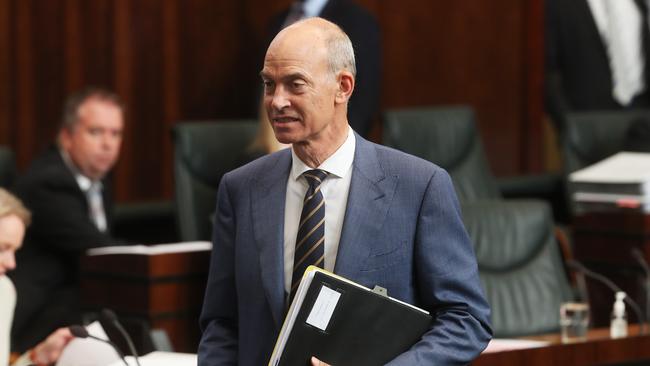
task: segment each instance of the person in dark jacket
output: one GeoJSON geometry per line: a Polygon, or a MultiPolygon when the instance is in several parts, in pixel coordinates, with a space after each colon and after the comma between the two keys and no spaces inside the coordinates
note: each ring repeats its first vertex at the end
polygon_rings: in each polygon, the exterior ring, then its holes
{"type": "Polygon", "coordinates": [[[22,177],[18,179],[13,190],[33,214],[32,224],[27,230],[22,250],[17,253],[17,261],[22,265],[9,274],[17,290],[17,303],[12,332],[12,348],[19,352],[36,343],[60,326],[77,323],[80,319],[78,288],[78,262],[80,255],[90,248],[109,245],[115,243],[110,234],[111,222],[111,210],[110,185],[106,177],[118,159],[121,145],[124,122],[122,101],[114,94],[102,89],[88,88],[69,97],[65,105],[62,123],[56,144],[48,149],[34,161],[22,177]]]}

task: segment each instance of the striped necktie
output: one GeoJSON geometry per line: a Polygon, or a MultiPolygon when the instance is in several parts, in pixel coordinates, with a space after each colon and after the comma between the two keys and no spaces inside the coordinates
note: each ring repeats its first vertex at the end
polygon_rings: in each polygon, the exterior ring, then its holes
{"type": "Polygon", "coordinates": [[[324,236],[325,214],[325,204],[321,189],[321,185],[329,173],[322,170],[316,169],[302,173],[309,185],[304,201],[299,225],[295,249],[292,280],[289,301],[293,299],[304,272],[310,264],[324,268],[324,236]]]}
{"type": "Polygon", "coordinates": [[[107,222],[105,213],[103,205],[102,188],[102,184],[99,182],[93,182],[92,184],[86,193],[89,209],[90,218],[98,229],[99,231],[103,232],[107,232],[107,222]]]}

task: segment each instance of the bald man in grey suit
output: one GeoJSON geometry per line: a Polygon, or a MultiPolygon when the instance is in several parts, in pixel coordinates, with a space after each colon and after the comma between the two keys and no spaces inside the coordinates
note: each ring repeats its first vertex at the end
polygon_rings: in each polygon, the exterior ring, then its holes
{"type": "MultiPolygon", "coordinates": [[[[323,250],[316,264],[368,287],[378,285],[386,288],[391,296],[430,311],[434,319],[429,330],[409,350],[390,361],[388,365],[444,365],[467,364],[483,350],[490,338],[489,309],[481,288],[473,249],[462,223],[457,200],[448,174],[432,163],[367,141],[352,131],[347,121],[347,103],[354,89],[355,77],[354,54],[348,37],[334,24],[318,17],[296,23],[280,32],[269,47],[261,74],[265,87],[264,104],[277,140],[293,147],[258,159],[224,176],[219,187],[211,267],[201,319],[203,333],[199,349],[199,365],[263,365],[268,362],[288,304],[288,294],[295,281],[291,279],[301,217],[302,199],[308,188],[304,172],[325,171],[326,177],[319,188],[324,200],[324,249],[317,243],[312,250],[323,250]]],[[[322,364],[314,358],[312,364],[322,364]]]]}

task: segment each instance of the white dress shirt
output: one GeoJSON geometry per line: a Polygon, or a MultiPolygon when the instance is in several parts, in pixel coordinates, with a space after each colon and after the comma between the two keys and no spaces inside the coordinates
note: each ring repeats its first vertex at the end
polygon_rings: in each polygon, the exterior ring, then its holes
{"type": "MultiPolygon", "coordinates": [[[[645,60],[641,38],[642,14],[634,0],[587,0],[599,32],[604,43],[609,60],[613,85],[612,96],[622,105],[628,105],[636,95],[641,94],[646,88],[644,77],[644,70],[645,60]]],[[[645,32],[650,32],[647,28],[645,32]]]]}
{"type": "MultiPolygon", "coordinates": [[[[322,163],[318,168],[330,173],[320,187],[325,203],[325,245],[324,249],[325,257],[324,269],[331,271],[334,269],[347,203],[350,186],[355,147],[355,137],[353,131],[350,127],[347,138],[335,153],[322,163]]],[[[284,268],[285,290],[288,294],[291,285],[296,238],[305,194],[308,188],[308,184],[302,173],[312,169],[299,159],[292,148],[292,165],[290,175],[287,184],[287,191],[285,205],[284,236],[284,268]]]]}
{"type": "Polygon", "coordinates": [[[0,366],[4,366],[8,364],[10,349],[10,332],[12,324],[16,300],[16,292],[12,282],[6,275],[0,275],[0,366]]]}
{"type": "Polygon", "coordinates": [[[283,27],[284,28],[290,25],[299,20],[308,18],[313,17],[319,16],[326,4],[327,4],[328,0],[308,0],[300,1],[298,0],[293,3],[287,16],[284,22],[283,27]]]}
{"type": "Polygon", "coordinates": [[[94,181],[82,174],[76,167],[66,152],[62,150],[60,150],[61,155],[66,165],[72,173],[81,191],[85,194],[88,205],[88,214],[90,219],[101,232],[105,232],[107,229],[107,221],[103,203],[103,197],[102,195],[103,185],[101,181],[94,181]]]}

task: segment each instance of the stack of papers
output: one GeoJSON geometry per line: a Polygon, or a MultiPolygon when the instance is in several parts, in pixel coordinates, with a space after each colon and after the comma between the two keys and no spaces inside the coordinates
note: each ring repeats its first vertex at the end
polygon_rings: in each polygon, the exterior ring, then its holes
{"type": "Polygon", "coordinates": [[[549,345],[551,342],[535,340],[517,339],[491,339],[486,349],[481,353],[492,353],[508,351],[523,349],[543,347],[549,345]]]}
{"type": "Polygon", "coordinates": [[[621,152],[590,166],[572,173],[569,177],[569,187],[572,194],[572,200],[577,213],[628,210],[626,211],[650,212],[650,153],[621,152]]]}
{"type": "Polygon", "coordinates": [[[166,244],[150,245],[138,245],[112,246],[102,247],[89,249],[86,254],[89,256],[110,255],[126,254],[131,255],[146,255],[150,256],[155,255],[175,253],[182,253],[202,251],[210,251],[212,248],[212,243],[205,241],[197,241],[195,242],[186,242],[166,244]]]}

